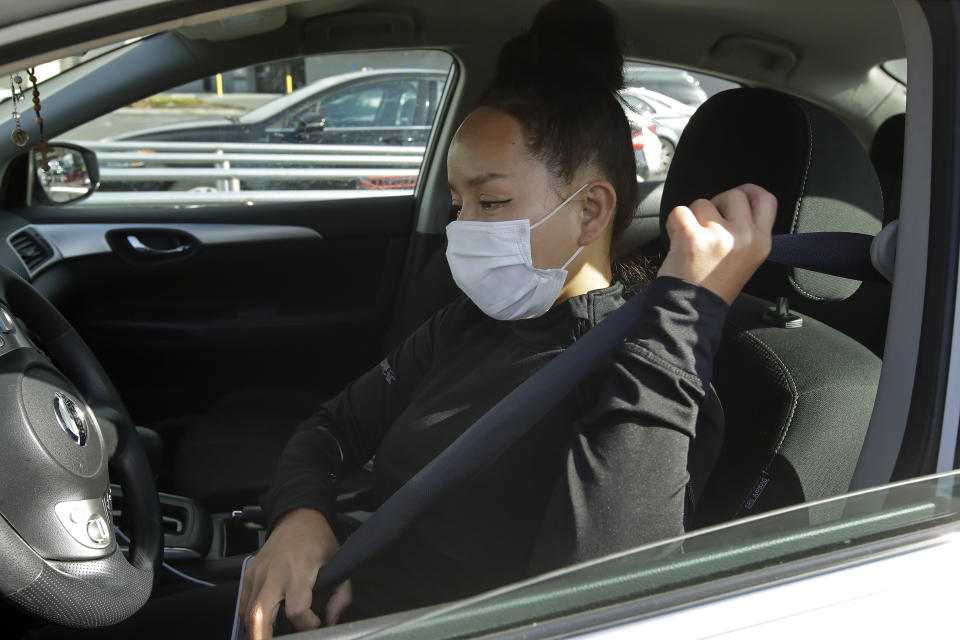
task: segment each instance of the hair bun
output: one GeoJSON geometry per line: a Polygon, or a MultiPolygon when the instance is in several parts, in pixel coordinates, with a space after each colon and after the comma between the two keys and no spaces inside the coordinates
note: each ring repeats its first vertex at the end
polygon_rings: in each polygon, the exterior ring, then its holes
{"type": "Polygon", "coordinates": [[[569,86],[572,91],[589,83],[612,93],[623,88],[623,62],[616,25],[610,9],[598,0],[551,0],[539,10],[529,31],[505,44],[500,54],[497,71],[498,79],[509,84],[541,81],[562,87],[569,86]]]}

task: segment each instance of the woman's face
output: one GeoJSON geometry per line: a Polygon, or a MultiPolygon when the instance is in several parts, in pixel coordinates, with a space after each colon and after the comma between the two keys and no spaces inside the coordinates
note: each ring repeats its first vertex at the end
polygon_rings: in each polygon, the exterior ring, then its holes
{"type": "MultiPolygon", "coordinates": [[[[559,185],[543,163],[528,152],[520,123],[510,115],[493,108],[481,107],[470,114],[462,124],[449,148],[447,166],[453,206],[458,211],[461,221],[505,221],[527,218],[534,225],[578,189],[580,185],[559,185]]],[[[582,203],[578,195],[542,225],[531,231],[531,250],[534,266],[541,268],[557,268],[564,264],[577,249],[580,230],[582,203]]]]}

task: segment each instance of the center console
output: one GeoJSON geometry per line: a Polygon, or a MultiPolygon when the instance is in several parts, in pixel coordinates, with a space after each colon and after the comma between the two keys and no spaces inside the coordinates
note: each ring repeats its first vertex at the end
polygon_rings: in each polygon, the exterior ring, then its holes
{"type": "MultiPolygon", "coordinates": [[[[201,504],[190,498],[160,492],[159,496],[164,536],[163,558],[165,562],[173,562],[179,568],[195,577],[203,579],[235,579],[239,577],[241,564],[246,556],[256,552],[263,544],[266,538],[265,519],[259,506],[249,506],[227,513],[209,513],[201,504]]],[[[113,522],[120,530],[124,531],[123,515],[124,499],[121,487],[111,483],[113,522]]]]}
{"type": "MultiPolygon", "coordinates": [[[[161,492],[159,496],[164,537],[163,560],[190,577],[206,581],[221,581],[238,580],[244,558],[258,551],[266,541],[266,517],[258,505],[239,506],[230,512],[211,512],[195,499],[161,492]]],[[[375,510],[368,466],[340,484],[341,493],[337,498],[337,518],[331,524],[338,536],[343,539],[375,510]]],[[[164,446],[161,436],[153,429],[137,426],[137,432],[155,474],[161,470],[164,446]]],[[[113,522],[121,532],[126,532],[123,519],[124,499],[122,488],[116,484],[111,484],[113,522]]],[[[160,585],[169,580],[182,580],[171,572],[165,571],[160,574],[160,585]]]]}

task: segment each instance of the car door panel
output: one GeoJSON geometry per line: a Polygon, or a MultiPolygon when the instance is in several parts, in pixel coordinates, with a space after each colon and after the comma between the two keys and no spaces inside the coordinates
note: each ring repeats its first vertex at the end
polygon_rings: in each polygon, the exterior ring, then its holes
{"type": "Polygon", "coordinates": [[[381,358],[381,335],[391,315],[413,219],[413,198],[409,196],[285,205],[132,212],[77,210],[66,217],[64,209],[33,208],[20,213],[56,250],[60,258],[37,274],[33,283],[50,296],[98,355],[140,424],[201,410],[222,396],[243,388],[297,388],[317,391],[318,402],[381,358]],[[193,246],[181,255],[141,255],[127,240],[132,236],[149,248],[159,248],[161,238],[189,238],[193,246]]]}

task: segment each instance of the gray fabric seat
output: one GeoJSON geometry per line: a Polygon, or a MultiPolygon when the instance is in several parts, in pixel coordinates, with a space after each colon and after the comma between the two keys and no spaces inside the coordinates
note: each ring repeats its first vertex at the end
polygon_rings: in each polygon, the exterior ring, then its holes
{"type": "MultiPolygon", "coordinates": [[[[699,503],[694,525],[703,526],[792,504],[844,493],[852,476],[870,418],[882,361],[856,340],[833,327],[798,313],[802,326],[788,329],[766,318],[778,299],[807,302],[808,307],[844,301],[857,291],[860,282],[765,263],[732,307],[715,367],[714,382],[726,415],[726,434],[721,457],[699,503]]],[[[826,231],[849,231],[874,234],[880,229],[883,212],[882,192],[866,152],[848,129],[827,111],[800,99],[765,89],[738,89],[715,95],[697,111],[681,138],[665,184],[661,206],[661,226],[673,207],[750,182],[765,187],[779,199],[774,234],[826,231]]]]}

